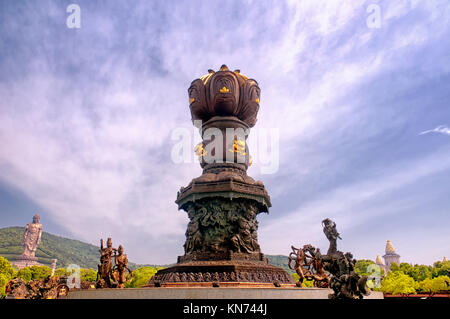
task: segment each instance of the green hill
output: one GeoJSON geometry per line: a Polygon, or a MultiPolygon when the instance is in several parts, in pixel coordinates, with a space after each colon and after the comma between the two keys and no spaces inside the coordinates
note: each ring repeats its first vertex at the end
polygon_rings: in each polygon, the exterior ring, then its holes
{"type": "MultiPolygon", "coordinates": [[[[99,257],[98,247],[80,241],[57,236],[43,231],[40,243],[35,255],[40,263],[50,266],[53,258],[57,258],[57,267],[66,267],[71,264],[77,264],[84,268],[91,268],[96,269],[99,257]]],[[[15,260],[22,254],[23,250],[21,244],[24,231],[24,227],[9,227],[0,229],[0,255],[11,261],[15,260]]]]}
{"type": "MultiPolygon", "coordinates": [[[[64,268],[71,264],[76,264],[83,268],[91,268],[96,270],[99,262],[99,247],[78,240],[70,239],[43,232],[40,244],[36,252],[36,256],[39,262],[47,266],[51,266],[51,260],[55,258],[58,260],[57,265],[58,268],[64,268]]],[[[23,250],[21,244],[24,231],[24,227],[9,227],[0,229],[0,256],[4,257],[10,261],[14,261],[22,254],[23,250]]],[[[280,255],[266,255],[270,264],[281,267],[290,273],[294,272],[287,267],[288,257],[280,255]]],[[[133,270],[142,266],[163,267],[167,267],[171,265],[142,265],[129,262],[129,267],[133,270]]]]}
{"type": "Polygon", "coordinates": [[[264,256],[268,258],[269,263],[275,266],[277,266],[286,270],[289,274],[294,273],[296,272],[288,267],[288,257],[283,255],[266,255],[264,256]]]}

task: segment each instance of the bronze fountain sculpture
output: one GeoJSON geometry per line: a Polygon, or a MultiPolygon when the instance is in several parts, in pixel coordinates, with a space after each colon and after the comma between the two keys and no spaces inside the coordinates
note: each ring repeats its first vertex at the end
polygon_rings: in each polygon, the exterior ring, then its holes
{"type": "Polygon", "coordinates": [[[292,277],[283,269],[270,265],[260,249],[257,237],[258,222],[256,218],[259,213],[267,212],[271,205],[269,196],[262,182],[253,180],[246,172],[251,163],[251,159],[246,141],[251,128],[256,122],[260,99],[260,90],[256,81],[241,74],[239,70],[231,71],[223,64],[218,72],[209,70],[207,74],[193,81],[188,91],[191,116],[195,126],[199,127],[203,142],[194,147],[204,173],[196,178],[178,192],[176,201],[178,208],[187,212],[189,219],[184,246],[184,255],[179,257],[176,265],[159,271],[149,282],[150,287],[167,286],[226,285],[241,285],[247,283],[257,283],[269,285],[294,284],[292,277]]]}

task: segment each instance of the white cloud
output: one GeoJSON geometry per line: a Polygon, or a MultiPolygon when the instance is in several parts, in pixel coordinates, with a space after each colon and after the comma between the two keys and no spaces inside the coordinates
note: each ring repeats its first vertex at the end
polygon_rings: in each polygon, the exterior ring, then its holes
{"type": "Polygon", "coordinates": [[[450,135],[450,128],[446,126],[442,125],[439,126],[431,130],[427,130],[420,133],[418,134],[421,135],[432,133],[440,133],[446,135],[450,135]]]}
{"type": "MultiPolygon", "coordinates": [[[[132,261],[158,263],[173,262],[175,249],[180,254],[187,220],[184,212],[178,211],[174,202],[178,188],[202,173],[198,164],[173,165],[170,161],[170,131],[177,126],[190,126],[187,102],[187,89],[191,80],[225,63],[231,68],[240,68],[242,73],[257,79],[262,89],[261,108],[257,127],[280,127],[282,145],[280,160],[293,179],[299,176],[307,178],[322,166],[329,165],[330,170],[337,169],[333,164],[333,148],[297,160],[298,150],[312,141],[325,144],[331,136],[341,141],[370,138],[397,122],[372,122],[365,110],[358,109],[354,88],[394,69],[397,63],[394,56],[405,56],[414,49],[427,44],[427,35],[433,32],[436,42],[440,33],[417,26],[431,21],[412,21],[406,28],[420,31],[420,37],[412,35],[405,37],[405,27],[394,28],[381,47],[375,47],[377,32],[366,27],[364,2],[300,1],[286,5],[275,2],[271,4],[255,3],[241,12],[244,18],[230,21],[235,8],[221,2],[196,7],[189,4],[177,4],[168,10],[160,35],[150,19],[143,19],[154,9],[140,5],[134,10],[145,23],[120,34],[120,50],[114,47],[121,24],[102,11],[91,10],[78,39],[85,50],[82,56],[60,56],[62,64],[97,57],[95,67],[83,69],[81,73],[96,70],[96,74],[84,77],[85,83],[73,84],[70,71],[61,75],[54,71],[53,61],[48,61],[47,54],[55,51],[59,43],[45,42],[33,57],[29,72],[11,81],[0,82],[0,145],[0,179],[19,189],[50,213],[54,219],[81,239],[96,243],[99,237],[111,236],[124,244],[132,261]],[[151,54],[160,55],[159,67],[164,71],[162,76],[147,65],[137,66],[133,58],[143,62],[151,54]],[[364,131],[348,137],[345,130],[362,120],[368,121],[364,131]]],[[[272,252],[281,247],[279,239],[285,231],[289,240],[297,240],[295,231],[289,230],[289,218],[303,229],[313,229],[312,220],[336,208],[337,217],[387,188],[401,187],[389,179],[343,186],[262,228],[261,242],[272,252]],[[360,189],[356,198],[344,203],[339,199],[360,189]]],[[[270,192],[273,198],[281,195],[290,184],[276,183],[270,192]]],[[[248,171],[251,176],[264,180],[270,177],[260,176],[257,163],[248,171]]],[[[405,13],[396,6],[392,14],[387,15],[391,22],[405,13]]],[[[413,177],[405,173],[396,175],[408,184],[413,177]]],[[[53,15],[58,18],[54,6],[53,15]]]]}
{"type": "MultiPolygon", "coordinates": [[[[326,192],[317,195],[317,197],[303,203],[293,211],[284,215],[268,224],[264,224],[264,217],[261,217],[260,238],[261,246],[269,253],[274,253],[282,251],[287,251],[291,244],[298,243],[306,244],[311,242],[316,246],[319,242],[323,245],[327,242],[322,232],[320,221],[326,218],[330,218],[338,222],[341,231],[355,227],[376,216],[380,218],[396,213],[400,210],[411,209],[424,199],[415,197],[407,198],[394,198],[390,195],[424,178],[450,169],[450,161],[443,161],[442,158],[450,158],[450,153],[448,149],[444,149],[426,157],[416,160],[405,160],[374,174],[372,179],[341,185],[326,192]]],[[[365,240],[362,233],[360,240],[365,240]]]]}

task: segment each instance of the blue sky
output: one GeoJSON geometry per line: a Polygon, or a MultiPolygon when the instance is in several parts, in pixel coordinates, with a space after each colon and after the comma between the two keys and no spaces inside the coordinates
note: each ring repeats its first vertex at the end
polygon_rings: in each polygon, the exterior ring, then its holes
{"type": "Polygon", "coordinates": [[[174,203],[178,189],[202,173],[197,163],[174,164],[171,159],[172,131],[181,127],[191,129],[187,90],[192,80],[224,64],[257,80],[261,89],[261,106],[255,130],[277,128],[280,134],[279,169],[275,174],[261,174],[261,164],[256,162],[248,171],[249,175],[264,182],[272,200],[270,214],[259,214],[259,239],[263,252],[269,254],[288,254],[291,245],[313,244],[326,250],[327,244],[319,222],[326,217],[334,219],[343,238],[338,247],[344,251],[352,251],[357,258],[371,258],[383,253],[386,240],[392,241],[403,261],[429,264],[450,254],[450,9],[448,1],[103,1],[5,1],[0,7],[0,227],[23,225],[38,211],[45,230],[96,244],[100,238],[113,237],[113,242],[124,246],[131,260],[142,263],[172,263],[182,254],[187,217],[174,203]],[[66,6],[75,2],[81,7],[81,29],[68,29],[66,6]],[[370,4],[378,5],[381,19],[379,28],[369,28],[367,22],[370,4]]]}

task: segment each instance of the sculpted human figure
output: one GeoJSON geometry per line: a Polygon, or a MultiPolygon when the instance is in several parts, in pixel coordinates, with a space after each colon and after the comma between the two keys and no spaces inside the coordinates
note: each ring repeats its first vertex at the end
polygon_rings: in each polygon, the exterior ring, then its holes
{"type": "Polygon", "coordinates": [[[189,253],[193,252],[196,248],[200,247],[202,242],[202,236],[199,229],[199,215],[195,215],[195,211],[193,207],[188,210],[188,214],[190,221],[187,228],[186,233],[186,241],[184,245],[185,251],[185,253],[189,253]]]}
{"type": "Polygon", "coordinates": [[[336,223],[331,220],[331,219],[327,218],[322,221],[323,229],[324,232],[326,236],[330,243],[329,250],[328,248],[327,255],[331,256],[337,252],[337,238],[342,239],[337,231],[336,227],[336,223]]]}
{"type": "Polygon", "coordinates": [[[114,279],[117,283],[117,288],[124,288],[124,283],[130,278],[127,278],[127,269],[130,275],[133,273],[128,269],[127,265],[128,263],[127,255],[123,253],[124,251],[123,247],[121,244],[118,248],[117,252],[115,252],[115,264],[113,273],[113,277],[114,279]]]}
{"type": "Polygon", "coordinates": [[[33,222],[27,224],[24,233],[22,242],[22,246],[24,249],[23,256],[28,257],[35,257],[35,253],[41,240],[42,230],[42,224],[40,224],[40,214],[35,214],[33,218],[33,222]]]}
{"type": "Polygon", "coordinates": [[[245,217],[241,216],[238,217],[238,232],[233,236],[231,240],[235,250],[238,252],[252,253],[260,250],[260,247],[257,241],[257,228],[258,224],[255,218],[256,215],[251,208],[247,213],[245,217]]]}
{"type": "Polygon", "coordinates": [[[116,249],[112,248],[112,242],[111,238],[108,238],[106,247],[103,246],[103,239],[99,242],[101,243],[99,251],[101,255],[100,260],[101,264],[98,267],[98,272],[97,277],[98,279],[97,283],[97,287],[102,288],[107,287],[111,287],[111,282],[110,277],[112,274],[112,257],[113,253],[116,249]]]}

